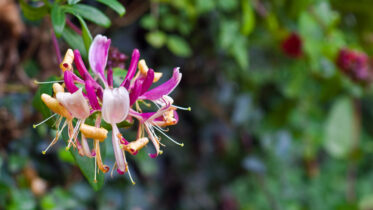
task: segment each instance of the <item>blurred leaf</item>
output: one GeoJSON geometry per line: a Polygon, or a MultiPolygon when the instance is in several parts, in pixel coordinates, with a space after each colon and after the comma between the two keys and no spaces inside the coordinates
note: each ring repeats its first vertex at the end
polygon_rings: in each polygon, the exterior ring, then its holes
{"type": "Polygon", "coordinates": [[[92,37],[90,32],[85,22],[80,16],[76,16],[78,19],[80,23],[82,30],[82,39],[83,39],[86,51],[87,52],[89,52],[89,49],[92,42],[92,37]]]}
{"type": "Polygon", "coordinates": [[[146,15],[141,18],[140,23],[142,27],[148,30],[152,30],[156,28],[157,26],[157,20],[153,17],[155,16],[150,15],[146,15]]]}
{"type": "Polygon", "coordinates": [[[68,0],[68,4],[70,5],[79,3],[81,0],[68,0]]]}
{"type": "Polygon", "coordinates": [[[51,17],[53,28],[55,32],[57,37],[60,37],[62,33],[65,26],[66,20],[65,14],[62,8],[56,3],[54,3],[51,10],[51,17]]]}
{"type": "Polygon", "coordinates": [[[241,32],[242,34],[247,36],[248,35],[252,32],[255,27],[255,17],[254,12],[251,5],[251,1],[249,0],[241,0],[242,15],[241,32]]]}
{"type": "Polygon", "coordinates": [[[247,69],[247,68],[249,65],[249,57],[248,48],[246,42],[246,41],[243,37],[239,36],[240,37],[236,37],[236,39],[233,45],[230,49],[230,52],[235,59],[236,61],[242,69],[247,69]]]}
{"type": "Polygon", "coordinates": [[[192,53],[192,51],[189,45],[182,37],[174,35],[170,35],[167,40],[167,46],[171,52],[178,56],[183,57],[189,57],[192,53]]]}
{"type": "Polygon", "coordinates": [[[114,86],[118,86],[122,83],[124,79],[127,74],[127,70],[116,67],[114,68],[113,69],[113,78],[114,86]]]}
{"type": "Polygon", "coordinates": [[[325,128],[324,145],[325,149],[329,152],[329,154],[336,158],[343,158],[347,157],[354,148],[354,144],[358,139],[357,119],[356,118],[352,101],[350,98],[341,98],[336,100],[331,109],[328,115],[326,122],[325,128]]]}
{"type": "Polygon", "coordinates": [[[58,155],[59,159],[68,163],[74,164],[75,162],[74,158],[70,152],[65,150],[64,148],[59,148],[58,151],[58,155]]]}
{"type": "Polygon", "coordinates": [[[70,47],[74,49],[78,49],[82,56],[82,57],[87,58],[87,52],[85,48],[84,42],[81,36],[71,29],[67,27],[66,26],[62,35],[63,39],[68,43],[70,47]]]}
{"type": "Polygon", "coordinates": [[[32,194],[29,190],[21,190],[14,188],[10,190],[11,200],[9,204],[6,209],[13,210],[20,210],[18,209],[27,210],[31,210],[36,208],[36,202],[32,194]]]}
{"type": "Polygon", "coordinates": [[[97,1],[108,6],[109,7],[119,14],[121,16],[123,16],[125,13],[125,9],[121,3],[115,0],[95,0],[97,1]]]}
{"type": "Polygon", "coordinates": [[[38,20],[44,17],[48,12],[48,8],[46,5],[39,7],[33,7],[27,4],[24,0],[20,0],[20,6],[24,16],[28,19],[33,21],[38,20]]]}
{"type": "Polygon", "coordinates": [[[109,18],[103,13],[99,10],[94,7],[82,4],[75,4],[73,5],[68,5],[64,7],[66,10],[66,11],[75,15],[78,15],[96,24],[107,28],[108,27],[111,25],[111,22],[109,18]]]}
{"type": "MultiPolygon", "coordinates": [[[[105,174],[101,172],[96,174],[97,178],[97,182],[94,181],[95,173],[95,158],[84,157],[80,156],[77,150],[78,149],[70,148],[70,150],[69,150],[74,158],[76,163],[85,177],[88,182],[92,187],[95,191],[97,191],[103,187],[104,183],[104,178],[105,174]]],[[[67,130],[66,130],[62,133],[62,137],[66,143],[67,146],[69,138],[68,136],[67,131],[67,130]]],[[[105,145],[101,143],[100,145],[102,158],[104,159],[105,157],[103,145],[105,145]]],[[[92,141],[91,139],[87,139],[87,141],[92,141]]]]}
{"type": "Polygon", "coordinates": [[[151,32],[146,35],[146,39],[153,47],[158,48],[162,47],[165,43],[167,39],[166,34],[160,31],[154,31],[156,32],[151,32]]]}

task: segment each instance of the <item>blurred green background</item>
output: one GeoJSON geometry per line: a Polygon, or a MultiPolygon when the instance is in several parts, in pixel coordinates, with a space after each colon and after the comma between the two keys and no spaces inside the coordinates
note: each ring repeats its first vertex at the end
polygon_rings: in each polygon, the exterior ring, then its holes
{"type": "MultiPolygon", "coordinates": [[[[112,45],[128,56],[137,47],[149,66],[164,73],[164,80],[170,77],[173,67],[180,66],[184,77],[173,95],[176,105],[193,107],[191,112],[180,112],[178,125],[171,127],[169,134],[186,145],[182,148],[166,141],[163,155],[155,159],[148,158],[145,150],[128,159],[136,184],[132,186],[127,176],[105,175],[105,185],[98,191],[93,190],[76,165],[70,153],[64,150],[64,141],[60,142],[45,155],[40,152],[49,144],[55,131],[46,125],[33,129],[32,125],[44,118],[31,104],[37,88],[33,79],[42,81],[60,72],[50,36],[52,27],[49,15],[31,20],[25,16],[31,16],[20,9],[20,2],[9,0],[0,0],[0,209],[246,209],[324,210],[373,209],[373,91],[372,86],[373,70],[370,55],[373,51],[373,0],[121,0],[127,13],[122,17],[96,1],[81,1],[102,11],[111,21],[111,26],[106,28],[87,21],[92,36],[103,33],[112,39],[112,45]]],[[[107,145],[105,163],[111,167],[115,161],[110,142],[106,141],[107,145]]],[[[71,39],[63,37],[59,39],[63,52],[69,47],[71,39]]],[[[20,1],[35,7],[52,1],[20,1]]],[[[127,129],[121,132],[130,137],[135,135],[135,129],[127,129]]],[[[79,25],[79,20],[67,14],[73,24],[79,25]]]]}

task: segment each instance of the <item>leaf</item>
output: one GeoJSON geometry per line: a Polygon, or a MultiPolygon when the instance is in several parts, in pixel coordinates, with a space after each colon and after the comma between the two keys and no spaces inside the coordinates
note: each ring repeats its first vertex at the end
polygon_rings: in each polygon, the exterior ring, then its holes
{"type": "Polygon", "coordinates": [[[97,1],[103,4],[104,4],[112,9],[116,12],[121,16],[123,16],[124,15],[126,11],[122,4],[119,2],[115,0],[95,0],[97,1]]]}
{"type": "Polygon", "coordinates": [[[167,46],[171,52],[178,56],[183,57],[187,57],[191,55],[192,53],[192,51],[188,43],[181,37],[175,35],[171,35],[170,37],[169,35],[167,42],[167,46]]]}
{"type": "Polygon", "coordinates": [[[243,0],[241,1],[242,5],[242,15],[241,32],[242,34],[247,36],[248,35],[252,32],[255,26],[255,17],[254,12],[250,3],[250,0],[243,0]]]}
{"type": "Polygon", "coordinates": [[[71,5],[79,3],[81,0],[68,0],[68,4],[71,5]]]}
{"type": "Polygon", "coordinates": [[[157,28],[157,19],[152,15],[145,15],[141,18],[140,23],[140,25],[144,28],[148,30],[152,30],[156,28],[157,28]]]}
{"type": "Polygon", "coordinates": [[[60,37],[62,33],[65,26],[66,20],[65,13],[61,7],[56,3],[54,4],[53,5],[51,11],[51,17],[53,28],[55,32],[57,37],[60,37]]]}
{"type": "MultiPolygon", "coordinates": [[[[53,114],[49,109],[44,103],[41,99],[41,95],[44,93],[50,95],[54,94],[53,93],[52,86],[53,84],[52,83],[48,84],[41,84],[38,88],[33,99],[32,103],[33,107],[37,110],[42,114],[45,119],[53,114]]],[[[59,78],[55,76],[49,78],[45,81],[53,81],[60,80],[60,78],[59,78]]],[[[54,120],[51,119],[46,122],[49,126],[52,126],[54,124],[54,120]]]]}
{"type": "Polygon", "coordinates": [[[91,6],[86,5],[82,4],[76,4],[72,5],[68,5],[63,7],[67,10],[65,11],[71,13],[74,15],[78,15],[96,24],[107,28],[108,27],[111,25],[111,22],[109,18],[103,13],[99,10],[91,6]]]}
{"type": "Polygon", "coordinates": [[[343,158],[348,156],[354,147],[354,142],[357,141],[358,136],[358,132],[357,119],[355,118],[355,114],[352,101],[350,98],[339,98],[333,105],[327,119],[325,128],[325,132],[324,147],[329,154],[336,158],[343,158]]]}
{"type": "MultiPolygon", "coordinates": [[[[71,147],[69,151],[70,151],[76,163],[87,180],[94,190],[97,191],[103,186],[104,182],[104,178],[105,174],[102,172],[97,173],[97,182],[94,182],[95,168],[95,158],[91,158],[85,157],[80,156],[77,150],[72,147],[71,147]]],[[[105,151],[106,149],[105,144],[100,143],[100,147],[103,160],[105,156],[105,151]]],[[[68,139],[67,129],[62,133],[62,137],[66,143],[67,145],[68,141],[69,137],[68,139]]],[[[92,141],[92,139],[87,139],[87,141],[92,141]]],[[[108,135],[108,138],[110,138],[110,135],[108,135]]],[[[108,139],[105,140],[108,141],[108,139]]]]}
{"type": "Polygon", "coordinates": [[[71,29],[67,27],[65,27],[63,32],[62,37],[69,45],[70,47],[74,49],[78,49],[84,58],[88,57],[87,56],[87,52],[85,48],[84,42],[81,36],[71,29]]]}
{"type": "Polygon", "coordinates": [[[33,7],[29,5],[23,0],[20,1],[20,6],[24,16],[28,19],[32,21],[38,20],[44,17],[48,12],[48,7],[45,5],[41,7],[33,7]]]}
{"type": "Polygon", "coordinates": [[[82,38],[85,46],[86,52],[89,52],[89,49],[92,42],[92,36],[84,20],[80,16],[76,16],[78,19],[81,25],[82,31],[82,38]]]}
{"type": "Polygon", "coordinates": [[[156,32],[151,32],[146,35],[146,39],[153,47],[158,48],[162,47],[165,43],[167,38],[166,34],[160,31],[154,31],[156,32]]]}

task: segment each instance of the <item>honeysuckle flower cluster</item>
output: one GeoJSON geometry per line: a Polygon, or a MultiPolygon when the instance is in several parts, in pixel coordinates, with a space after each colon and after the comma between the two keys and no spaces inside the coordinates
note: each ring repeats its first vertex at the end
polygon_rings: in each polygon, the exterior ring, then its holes
{"type": "Polygon", "coordinates": [[[43,153],[56,143],[63,130],[67,126],[69,139],[66,149],[76,148],[80,155],[95,159],[96,164],[101,171],[105,173],[109,171],[109,167],[103,163],[100,152],[100,143],[106,139],[108,132],[105,128],[101,127],[101,119],[112,126],[112,135],[111,140],[115,157],[115,163],[113,167],[120,175],[128,171],[129,176],[134,184],[129,172],[125,152],[135,155],[151,141],[156,151],[148,155],[153,159],[162,153],[160,139],[156,132],[161,133],[178,145],[183,146],[165,134],[164,127],[177,124],[178,118],[177,109],[189,110],[191,109],[175,106],[172,99],[169,95],[178,85],[182,77],[179,68],[174,68],[172,77],[162,84],[150,89],[150,87],[162,77],[162,73],[156,72],[152,69],[148,68],[144,60],[139,60],[140,54],[136,48],[133,52],[127,74],[121,84],[115,88],[113,81],[113,71],[110,67],[106,68],[111,40],[104,36],[97,35],[90,46],[88,60],[93,74],[91,75],[87,69],[78,50],[68,50],[60,66],[63,73],[63,84],[53,83],[53,95],[42,94],[41,99],[49,109],[59,116],[56,122],[56,136],[43,153]],[[121,133],[117,124],[125,120],[132,122],[134,118],[138,121],[137,138],[132,141],[126,140],[121,133]],[[96,117],[95,125],[89,125],[84,122],[94,113],[96,117]],[[153,112],[143,112],[141,107],[143,105],[157,107],[153,112]],[[90,148],[87,139],[92,139],[94,148],[90,148]],[[74,73],[73,64],[75,64],[78,75],[74,73]],[[78,138],[80,133],[80,142],[78,138]]]}

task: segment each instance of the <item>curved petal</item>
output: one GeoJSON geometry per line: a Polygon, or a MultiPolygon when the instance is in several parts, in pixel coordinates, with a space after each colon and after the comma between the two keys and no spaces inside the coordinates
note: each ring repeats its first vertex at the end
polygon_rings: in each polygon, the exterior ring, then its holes
{"type": "Polygon", "coordinates": [[[162,97],[162,96],[170,94],[176,87],[180,82],[182,77],[182,75],[179,71],[179,68],[175,68],[173,72],[173,77],[164,83],[146,92],[141,96],[140,95],[139,99],[156,100],[162,97]]]}
{"type": "Polygon", "coordinates": [[[111,41],[111,40],[106,37],[99,34],[95,37],[89,50],[89,62],[92,70],[95,74],[99,76],[104,80],[107,81],[105,80],[104,71],[107,63],[108,57],[108,53],[111,41]]]}
{"type": "Polygon", "coordinates": [[[154,71],[153,69],[149,69],[147,72],[146,78],[145,78],[143,83],[142,86],[141,92],[140,96],[141,95],[147,91],[151,86],[153,82],[154,78],[154,71]]]}
{"type": "Polygon", "coordinates": [[[120,86],[124,86],[127,90],[129,88],[130,82],[134,76],[136,72],[137,66],[139,60],[140,54],[138,49],[134,49],[132,53],[131,62],[129,67],[128,70],[127,74],[124,80],[120,86]]]}
{"type": "Polygon", "coordinates": [[[132,106],[135,102],[141,93],[143,81],[139,80],[136,80],[136,81],[133,88],[132,89],[130,95],[129,94],[130,100],[130,106],[132,106]]]}
{"type": "Polygon", "coordinates": [[[74,50],[74,62],[77,69],[80,75],[83,79],[84,80],[90,79],[94,80],[93,79],[86,68],[82,59],[80,52],[78,50],[74,50]]]}
{"type": "Polygon", "coordinates": [[[76,118],[81,119],[86,119],[90,114],[90,112],[88,104],[84,96],[83,97],[82,89],[79,89],[79,90],[72,94],[71,93],[61,92],[57,93],[56,96],[57,100],[76,118]]]}
{"type": "Polygon", "coordinates": [[[85,83],[85,87],[87,94],[88,99],[92,108],[92,109],[97,110],[101,109],[100,108],[100,106],[97,99],[96,93],[94,88],[93,83],[91,80],[87,80],[85,83]]]}
{"type": "Polygon", "coordinates": [[[70,71],[65,71],[64,74],[64,82],[66,86],[66,88],[70,93],[74,93],[75,92],[79,89],[74,83],[73,73],[70,71]]]}

